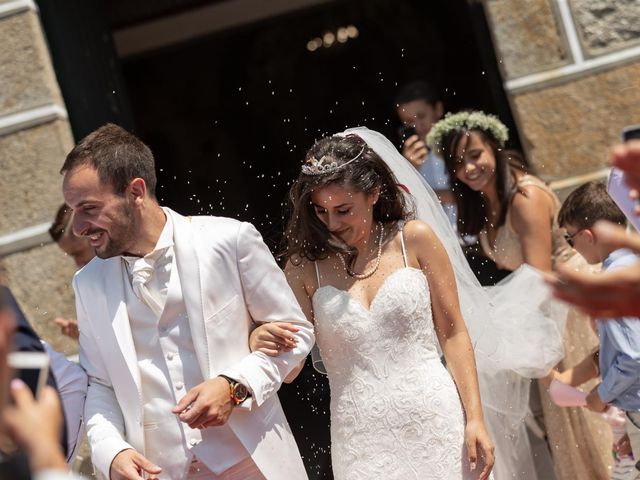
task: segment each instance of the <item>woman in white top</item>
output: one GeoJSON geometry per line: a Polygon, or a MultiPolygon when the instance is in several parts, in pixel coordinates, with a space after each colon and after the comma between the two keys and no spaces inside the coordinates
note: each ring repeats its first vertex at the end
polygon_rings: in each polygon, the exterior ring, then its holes
{"type": "MultiPolygon", "coordinates": [[[[446,250],[429,224],[411,219],[413,215],[402,188],[387,165],[369,144],[377,134],[364,129],[345,136],[332,136],[319,141],[308,151],[302,171],[289,193],[294,208],[287,230],[287,278],[308,318],[315,323],[317,342],[327,371],[331,389],[331,444],[333,469],[336,480],[379,479],[488,479],[493,463],[493,446],[484,424],[472,345],[460,310],[455,276],[446,250]],[[449,372],[440,361],[440,349],[447,362],[449,372]]],[[[253,347],[274,352],[281,344],[268,334],[279,328],[264,326],[255,331],[253,347]]]]}

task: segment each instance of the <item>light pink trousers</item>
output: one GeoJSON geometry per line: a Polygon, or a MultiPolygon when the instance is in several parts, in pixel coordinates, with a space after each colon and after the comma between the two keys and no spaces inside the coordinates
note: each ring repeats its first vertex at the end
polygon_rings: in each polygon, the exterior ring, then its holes
{"type": "Polygon", "coordinates": [[[249,457],[218,475],[214,474],[201,462],[197,459],[194,459],[189,469],[187,480],[266,480],[251,458],[249,457]]]}

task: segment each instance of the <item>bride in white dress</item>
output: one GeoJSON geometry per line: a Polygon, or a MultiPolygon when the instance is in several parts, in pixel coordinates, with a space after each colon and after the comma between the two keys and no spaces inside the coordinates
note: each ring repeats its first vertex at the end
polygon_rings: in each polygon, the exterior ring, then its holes
{"type": "MultiPolygon", "coordinates": [[[[288,262],[284,272],[307,317],[315,323],[318,346],[323,357],[331,388],[331,448],[335,480],[384,479],[488,479],[494,461],[493,445],[485,427],[477,379],[474,352],[459,305],[456,279],[446,250],[430,225],[411,218],[414,212],[388,166],[359,135],[332,136],[319,141],[309,150],[301,173],[289,193],[294,208],[286,233],[288,262]],[[440,349],[449,369],[440,362],[440,349]]],[[[252,348],[272,355],[289,346],[294,336],[286,325],[260,326],[252,336],[252,348]]]]}

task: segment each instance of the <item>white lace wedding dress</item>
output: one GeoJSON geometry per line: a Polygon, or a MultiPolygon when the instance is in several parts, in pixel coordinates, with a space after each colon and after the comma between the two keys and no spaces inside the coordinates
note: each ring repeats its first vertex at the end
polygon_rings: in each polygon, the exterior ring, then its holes
{"type": "Polygon", "coordinates": [[[405,255],[405,267],[395,271],[386,278],[368,309],[347,292],[328,285],[320,285],[313,298],[313,306],[316,325],[316,338],[329,378],[331,393],[331,450],[335,480],[368,480],[376,478],[393,479],[445,480],[477,478],[480,466],[471,477],[464,449],[464,422],[462,406],[453,379],[440,361],[432,315],[429,287],[423,272],[418,269],[406,266],[405,255]]]}

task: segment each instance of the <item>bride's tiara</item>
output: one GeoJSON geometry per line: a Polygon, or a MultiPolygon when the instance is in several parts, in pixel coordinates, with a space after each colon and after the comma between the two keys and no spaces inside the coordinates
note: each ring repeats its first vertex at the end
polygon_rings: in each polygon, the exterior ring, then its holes
{"type": "Polygon", "coordinates": [[[346,162],[339,164],[332,157],[325,155],[318,159],[314,157],[310,158],[301,168],[303,174],[308,175],[323,175],[332,173],[345,167],[360,158],[366,147],[366,143],[356,156],[346,162]]]}

